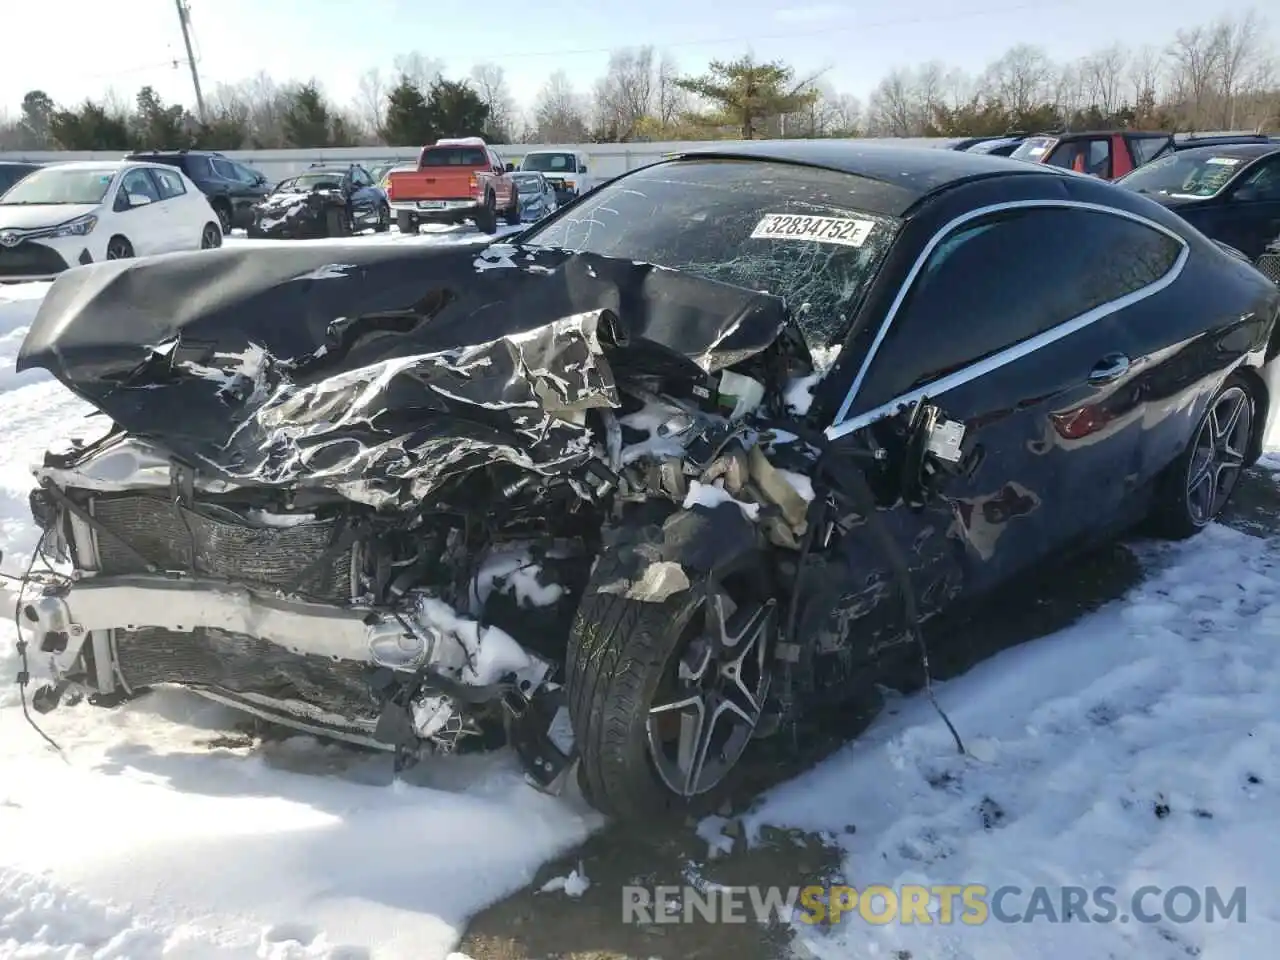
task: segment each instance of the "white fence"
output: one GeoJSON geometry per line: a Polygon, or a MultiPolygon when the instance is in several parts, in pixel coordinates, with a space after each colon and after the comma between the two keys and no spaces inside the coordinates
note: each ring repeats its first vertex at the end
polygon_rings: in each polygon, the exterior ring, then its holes
{"type": "MultiPolygon", "coordinates": [[[[720,146],[741,141],[672,142],[583,144],[529,144],[495,145],[494,149],[507,161],[518,163],[524,154],[535,151],[561,149],[582,151],[588,155],[589,174],[594,178],[608,178],[661,159],[663,155],[679,151],[720,146]]],[[[249,150],[223,151],[226,155],[258,170],[270,179],[277,180],[301,171],[316,162],[358,163],[371,167],[379,164],[416,160],[418,147],[353,147],[294,150],[249,150]]],[[[118,159],[125,154],[121,151],[71,152],[66,151],[0,152],[0,160],[24,160],[36,162],[118,159]]],[[[879,138],[843,141],[871,144],[891,144],[930,147],[944,147],[959,141],[955,138],[925,138],[909,139],[879,138]]]]}

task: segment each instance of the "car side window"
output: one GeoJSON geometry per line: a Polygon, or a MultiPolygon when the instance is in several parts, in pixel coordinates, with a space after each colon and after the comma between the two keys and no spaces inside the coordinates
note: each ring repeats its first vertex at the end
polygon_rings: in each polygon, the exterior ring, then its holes
{"type": "Polygon", "coordinates": [[[351,178],[354,185],[359,188],[367,187],[372,185],[372,181],[362,168],[356,167],[352,169],[351,178]]]}
{"type": "Polygon", "coordinates": [[[181,177],[176,171],[158,168],[150,170],[157,183],[159,192],[162,199],[166,199],[186,195],[186,189],[181,177]]]}
{"type": "Polygon", "coordinates": [[[138,195],[147,197],[153,202],[158,202],[161,198],[159,191],[147,170],[143,168],[136,168],[125,173],[121,182],[120,193],[126,197],[138,195]]]}
{"type": "Polygon", "coordinates": [[[1280,201],[1280,155],[1268,159],[1255,170],[1251,171],[1236,190],[1237,199],[1248,202],[1280,201]]]}
{"type": "Polygon", "coordinates": [[[875,409],[915,389],[1072,320],[1096,308],[1155,283],[1170,272],[1182,251],[1183,243],[1157,229],[1118,215],[1067,207],[1034,207],[1003,212],[960,226],[935,247],[903,301],[869,367],[850,412],[855,415],[875,409]]]}
{"type": "Polygon", "coordinates": [[[1166,138],[1156,137],[1136,136],[1128,140],[1136,165],[1141,166],[1154,160],[1165,148],[1169,142],[1166,138]]]}
{"type": "Polygon", "coordinates": [[[216,175],[222,179],[227,180],[236,181],[239,179],[235,166],[222,158],[212,157],[209,161],[216,175]]]}
{"type": "Polygon", "coordinates": [[[232,163],[230,165],[234,170],[239,181],[247,185],[255,185],[258,180],[258,174],[243,165],[232,163]]]}

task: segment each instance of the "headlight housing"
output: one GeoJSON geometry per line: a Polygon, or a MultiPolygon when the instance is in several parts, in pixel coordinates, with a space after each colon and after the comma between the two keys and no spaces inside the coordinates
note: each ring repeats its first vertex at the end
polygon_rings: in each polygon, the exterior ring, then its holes
{"type": "Polygon", "coordinates": [[[75,236],[85,236],[91,233],[98,221],[97,215],[90,214],[72,220],[57,227],[51,235],[56,238],[75,236]]]}

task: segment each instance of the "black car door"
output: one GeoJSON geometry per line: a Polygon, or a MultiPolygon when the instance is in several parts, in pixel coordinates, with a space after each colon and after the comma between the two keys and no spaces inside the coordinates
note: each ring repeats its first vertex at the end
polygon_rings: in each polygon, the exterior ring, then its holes
{"type": "MultiPolygon", "coordinates": [[[[1128,360],[1133,346],[1124,321],[1127,309],[1162,290],[1182,248],[1171,235],[1112,213],[1065,201],[1032,201],[997,207],[938,233],[904,288],[850,387],[850,400],[827,433],[835,446],[882,448],[888,455],[870,471],[888,508],[877,511],[906,557],[922,612],[934,611],[959,594],[982,593],[1056,551],[1087,544],[1121,518],[1141,454],[1140,370],[1128,360]],[[919,471],[906,471],[907,422],[914,408],[927,398],[949,423],[936,437],[941,446],[961,432],[961,459],[944,474],[934,500],[915,510],[897,494],[911,487],[919,471]]],[[[855,522],[824,563],[825,597],[810,609],[827,621],[808,625],[819,634],[853,630],[873,645],[902,640],[896,607],[879,603],[889,595],[890,566],[868,531],[855,522]]]]}
{"type": "Polygon", "coordinates": [[[1214,214],[1220,221],[1220,230],[1210,234],[1245,253],[1251,261],[1256,261],[1270,242],[1280,236],[1280,153],[1276,153],[1256,163],[1228,188],[1221,207],[1214,214]]]}
{"type": "Polygon", "coordinates": [[[359,166],[353,166],[350,172],[351,196],[353,219],[360,223],[367,223],[376,220],[378,209],[376,198],[377,193],[370,175],[359,166]]]}

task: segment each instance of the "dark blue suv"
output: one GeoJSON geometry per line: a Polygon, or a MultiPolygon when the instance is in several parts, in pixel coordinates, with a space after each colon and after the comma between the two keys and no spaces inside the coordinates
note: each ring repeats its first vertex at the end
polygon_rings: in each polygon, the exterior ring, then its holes
{"type": "Polygon", "coordinates": [[[180,168],[208,198],[221,223],[224,234],[235,228],[247,229],[254,220],[253,206],[271,193],[271,184],[262,173],[216,152],[184,149],[180,150],[157,150],[137,152],[129,155],[128,159],[168,164],[180,168]]]}

